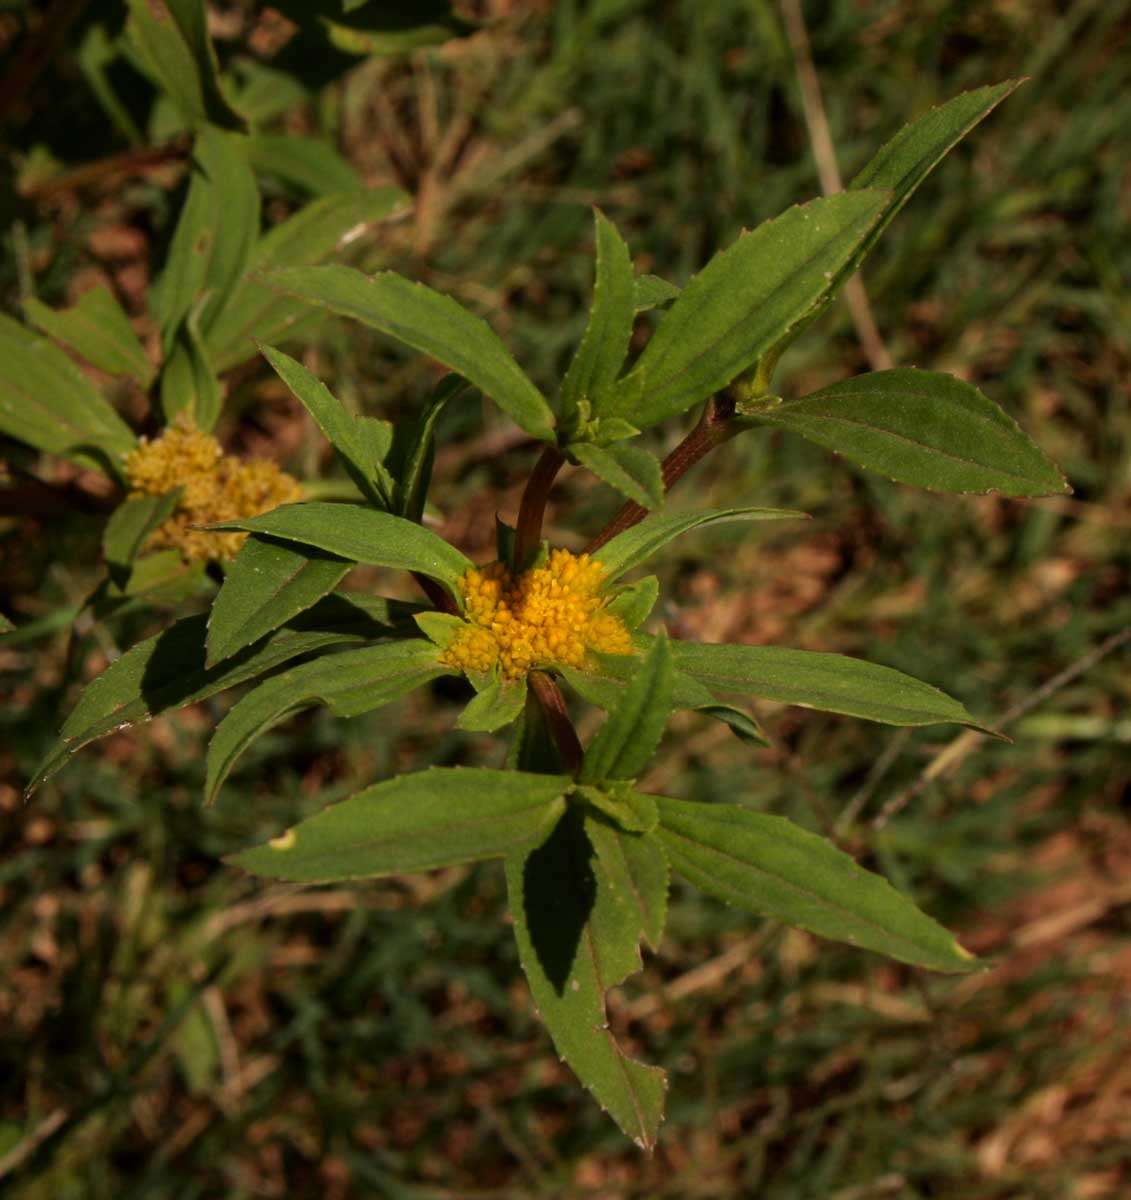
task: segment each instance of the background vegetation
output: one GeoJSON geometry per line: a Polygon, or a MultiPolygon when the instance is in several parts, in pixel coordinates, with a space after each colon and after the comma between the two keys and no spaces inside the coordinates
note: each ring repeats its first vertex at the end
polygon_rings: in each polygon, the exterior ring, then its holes
{"type": "MultiPolygon", "coordinates": [[[[665,619],[673,634],[854,652],[934,681],[991,721],[1030,701],[998,744],[944,729],[905,733],[797,709],[761,709],[777,746],[757,751],[691,715],[672,724],[652,785],[676,795],[743,801],[834,835],[999,965],[955,982],[742,918],[691,892],[677,893],[664,948],[610,1005],[616,1026],[673,1076],[667,1124],[651,1160],[622,1138],[558,1063],[520,980],[497,866],[331,890],[264,886],[216,861],[362,785],[412,765],[495,762],[495,741],[454,733],[446,684],[368,720],[308,713],[255,744],[214,810],[200,808],[203,737],[221,702],[106,740],[24,805],[20,790],[82,680],[153,626],[149,615],[68,630],[99,560],[99,496],[80,472],[6,444],[0,515],[1,606],[22,628],[0,645],[0,1183],[22,1198],[266,1196],[930,1198],[1124,1197],[1131,1186],[1131,729],[1126,648],[1091,661],[1130,625],[1131,500],[1131,195],[1126,132],[1131,122],[1131,7],[1121,0],[931,0],[805,5],[833,140],[846,177],[906,120],[963,89],[1023,74],[1032,78],[930,178],[872,255],[865,280],[881,334],[895,362],[955,372],[1003,403],[1069,474],[1075,496],[1040,502],[936,497],[863,476],[784,434],[747,435],[682,484],[702,504],[760,503],[814,512],[806,528],[713,529],[668,556],[665,619]],[[1075,664],[1076,676],[1043,698],[1038,690],[1075,664]]],[[[490,25],[475,36],[399,59],[288,55],[286,22],[272,11],[221,3],[212,24],[222,64],[263,100],[261,129],[334,146],[366,183],[400,183],[418,198],[415,213],[360,244],[362,266],[395,265],[486,314],[541,386],[552,386],[585,322],[594,202],[619,223],[639,266],[680,281],[734,233],[820,190],[780,10],[766,1],[498,0],[465,11],[490,25]]],[[[92,4],[79,12],[46,72],[7,105],[0,301],[14,315],[29,293],[58,306],[105,279],[143,323],[147,276],[168,238],[182,169],[177,160],[77,175],[76,168],[128,151],[129,130],[98,106],[89,29],[116,26],[116,6],[92,4]]],[[[446,416],[437,464],[441,530],[474,558],[490,557],[495,509],[511,516],[535,451],[489,410],[446,416]]],[[[419,405],[436,374],[429,365],[338,324],[307,349],[307,363],[369,412],[394,419],[419,405]]],[[[230,378],[225,442],[316,476],[325,444],[260,362],[230,378]]],[[[867,366],[844,305],[838,305],[791,354],[780,375],[798,394],[867,366]]],[[[579,546],[618,502],[578,473],[556,491],[549,536],[579,546]]],[[[140,76],[115,80],[143,140],[161,144],[161,118],[140,76]]],[[[0,7],[0,47],[19,64],[29,18],[20,4],[0,7]]],[[[304,195],[302,181],[264,169],[275,220],[304,195]]]]}

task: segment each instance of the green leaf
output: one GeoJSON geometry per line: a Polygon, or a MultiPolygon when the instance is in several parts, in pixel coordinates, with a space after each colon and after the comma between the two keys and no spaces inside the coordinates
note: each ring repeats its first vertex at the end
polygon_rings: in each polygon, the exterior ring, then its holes
{"type": "Polygon", "coordinates": [[[558,1052],[626,1134],[644,1149],[654,1145],[662,1116],[666,1081],[663,1072],[626,1056],[608,1030],[604,994],[640,968],[639,938],[658,934],[663,904],[656,899],[666,867],[653,838],[622,835],[571,805],[538,847],[509,855],[505,861],[508,890],[520,960],[538,1009],[558,1052]],[[612,838],[639,850],[625,865],[606,843],[612,838]]]}
{"type": "Polygon", "coordinates": [[[150,361],[128,318],[109,289],[101,284],[83,294],[75,305],[66,310],[54,310],[33,298],[27,299],[25,306],[28,316],[35,325],[57,341],[68,345],[94,366],[112,375],[125,375],[133,378],[143,387],[148,387],[155,374],[155,367],[150,361]]]}
{"type": "Polygon", "coordinates": [[[644,449],[623,443],[617,443],[604,447],[588,443],[572,443],[569,448],[570,454],[605,482],[641,506],[650,509],[660,508],[664,500],[664,487],[661,466],[656,457],[644,449]]]}
{"type": "Polygon", "coordinates": [[[467,622],[461,618],[452,614],[433,611],[426,611],[415,614],[414,618],[416,625],[428,639],[441,649],[446,649],[453,638],[467,628],[467,622]]]}
{"type": "Polygon", "coordinates": [[[635,312],[642,312],[665,306],[680,296],[681,288],[654,274],[641,274],[635,278],[633,300],[635,312]]]}
{"type": "Polygon", "coordinates": [[[849,185],[852,190],[881,189],[891,192],[880,220],[859,248],[854,261],[845,271],[850,274],[919,185],[948,152],[1023,81],[1011,80],[963,93],[931,111],[922,118],[906,126],[879,150],[849,185]]]}
{"type": "Polygon", "coordinates": [[[675,538],[685,532],[702,526],[735,521],[752,521],[806,518],[807,514],[795,511],[753,507],[734,508],[649,517],[613,538],[591,556],[605,567],[608,583],[641,564],[675,538]]]}
{"type": "Polygon", "coordinates": [[[5,615],[0,612],[0,634],[5,634],[16,631],[17,626],[5,615]]]}
{"type": "Polygon", "coordinates": [[[586,828],[590,841],[604,869],[604,875],[614,886],[615,893],[626,899],[628,906],[638,914],[640,937],[651,949],[658,951],[665,927],[670,879],[670,868],[659,838],[646,835],[658,825],[658,807],[655,797],[632,791],[631,802],[640,814],[647,814],[648,828],[643,836],[626,835],[598,820],[586,821],[586,828]]]}
{"type": "Polygon", "coordinates": [[[164,550],[143,554],[126,567],[111,566],[109,577],[98,586],[88,600],[86,606],[95,619],[101,621],[139,610],[165,607],[175,609],[194,597],[211,594],[215,587],[205,573],[205,564],[200,562],[186,563],[177,550],[164,550]]]}
{"type": "Polygon", "coordinates": [[[263,355],[291,392],[303,405],[342,460],[350,476],[364,496],[380,508],[387,510],[392,506],[391,479],[379,460],[375,460],[360,423],[355,418],[321,381],[296,360],[271,346],[260,346],[263,355]]]}
{"type": "Polygon", "coordinates": [[[736,805],[690,803],[657,796],[661,823],[657,834],[674,869],[699,888],[743,910],[799,926],[821,936],[856,945],[908,963],[941,971],[958,972],[976,969],[977,964],[952,935],[879,876],[866,871],[828,841],[798,827],[783,818],[754,812],[736,805]]]}
{"type": "MultiPolygon", "coordinates": [[[[369,57],[399,56],[427,46],[438,46],[457,38],[473,34],[478,27],[455,14],[447,0],[416,0],[410,5],[374,5],[363,0],[345,0],[338,14],[321,16],[321,30],[333,46],[344,52],[369,57]]],[[[309,8],[309,0],[305,3],[288,5],[292,19],[302,20],[309,8]]]]}
{"type": "Polygon", "coordinates": [[[398,428],[397,434],[403,429],[403,436],[395,440],[390,460],[390,469],[395,477],[397,501],[396,506],[399,515],[418,523],[422,520],[433,467],[436,423],[448,404],[466,391],[467,385],[462,379],[453,375],[445,377],[437,386],[422,416],[410,424],[398,428]]]}
{"type": "Polygon", "coordinates": [[[673,706],[674,668],[666,634],[660,634],[643,657],[618,702],[586,749],[580,777],[583,782],[634,778],[646,767],[657,747],[673,706]]]}
{"type": "Polygon", "coordinates": [[[856,270],[895,216],[919,185],[948,152],[999,103],[1017,87],[1021,81],[1007,81],[1001,84],[963,93],[931,111],[921,119],[906,126],[892,139],[884,145],[849,185],[850,191],[883,189],[889,195],[878,220],[861,241],[850,259],[835,272],[820,302],[807,317],[792,330],[775,349],[775,356],[821,314],[844,281],[856,270]]]}
{"type": "Polygon", "coordinates": [[[95,466],[111,474],[120,475],[120,459],[137,445],[135,435],[63,351],[12,319],[0,314],[0,433],[21,440],[39,450],[95,466]]]}
{"type": "Polygon", "coordinates": [[[167,7],[175,24],[156,19],[147,0],[128,0],[129,14],[127,36],[155,84],[173,103],[190,126],[199,127],[209,124],[240,131],[245,128],[244,118],[229,105],[219,85],[217,61],[207,32],[203,0],[167,0],[167,7]]]}
{"type": "Polygon", "coordinates": [[[281,506],[262,516],[220,523],[210,528],[222,530],[244,530],[316,547],[354,562],[402,569],[422,573],[441,582],[458,598],[458,580],[474,565],[464,555],[430,531],[415,523],[391,514],[356,505],[311,501],[281,506]]]}
{"type": "Polygon", "coordinates": [[[409,873],[499,857],[537,838],[563,812],[563,797],[571,782],[568,778],[511,771],[458,768],[433,768],[377,784],[306,820],[273,841],[231,857],[227,861],[261,875],[298,882],[323,882],[409,873]]]}
{"type": "Polygon", "coordinates": [[[382,707],[450,670],[439,664],[436,649],[430,642],[418,639],[390,642],[322,656],[286,670],[261,683],[238,701],[219,723],[209,745],[206,762],[205,805],[212,805],[239,756],[256,738],[287,717],[321,702],[340,716],[354,716],[382,707]]]}
{"type": "Polygon", "coordinates": [[[354,564],[316,549],[251,536],[246,541],[228,570],[209,614],[206,663],[208,667],[233,655],[311,607],[336,588],[354,564]]]}
{"type": "MultiPolygon", "coordinates": [[[[637,656],[600,655],[595,666],[582,670],[560,665],[556,669],[575,692],[585,701],[610,712],[619,707],[626,688],[638,668],[639,660],[637,656]]],[[[714,698],[709,689],[686,673],[677,669],[674,673],[672,706],[679,709],[696,709],[714,702],[714,698]]]]}
{"type": "Polygon", "coordinates": [[[590,412],[600,415],[600,402],[619,374],[627,354],[634,321],[634,270],[628,248],[613,224],[599,209],[594,209],[596,249],[596,271],[592,304],[586,330],[569,366],[559,393],[560,410],[567,427],[572,427],[583,401],[588,401],[590,412]]]}
{"type": "Polygon", "coordinates": [[[89,24],[74,54],[74,58],[88,86],[112,124],[130,146],[141,146],[145,138],[111,80],[110,70],[121,56],[119,40],[110,38],[101,24],[89,24]]]}
{"type": "Polygon", "coordinates": [[[259,230],[259,193],[248,158],[246,138],[207,127],[197,137],[188,193],[172,240],[165,268],[151,295],[153,310],[161,327],[163,343],[168,353],[181,323],[199,303],[200,332],[208,339],[213,322],[236,291],[253,253],[259,230]]]}
{"type": "Polygon", "coordinates": [[[73,753],[106,734],[197,701],[262,674],[295,657],[336,645],[371,641],[376,638],[402,635],[415,606],[353,594],[329,597],[285,627],[213,668],[206,667],[207,618],[202,615],[183,619],[161,633],[137,644],[115,661],[87,687],[61,729],[60,736],[38,768],[28,791],[33,791],[65,764],[73,753]]]}
{"type": "Polygon", "coordinates": [[[1003,410],[974,387],[948,375],[910,369],[896,369],[855,376],[795,400],[750,413],[759,422],[791,430],[865,468],[914,486],[953,492],[998,492],[1013,496],[1042,495],[1064,492],[1068,488],[1059,471],[1003,410]]]}
{"type": "Polygon", "coordinates": [[[112,513],[104,529],[102,542],[103,554],[114,582],[120,585],[124,584],[132,566],[150,534],[172,514],[180,498],[181,488],[160,496],[140,496],[127,499],[112,513]]]}
{"type": "Polygon", "coordinates": [[[354,168],[324,139],[291,134],[256,134],[249,140],[249,154],[253,168],[259,172],[275,176],[286,184],[315,197],[361,189],[363,183],[354,168]]]}
{"type": "Polygon", "coordinates": [[[658,811],[654,797],[636,791],[631,783],[623,781],[604,781],[599,784],[580,784],[573,790],[572,799],[585,803],[611,821],[622,831],[634,834],[648,834],[658,825],[658,811]]]}
{"type": "Polygon", "coordinates": [[[246,133],[246,123],[242,115],[232,107],[221,89],[217,57],[207,30],[207,15],[204,0],[165,0],[166,6],[195,62],[206,119],[217,126],[246,133]]]}
{"type": "Polygon", "coordinates": [[[676,666],[714,690],[746,693],[782,703],[839,713],[893,725],[916,726],[953,722],[985,731],[960,703],[936,688],[891,668],[842,655],[772,646],[715,645],[686,642],[671,643],[676,666]]]}
{"type": "Polygon", "coordinates": [[[753,715],[744,709],[718,702],[697,706],[695,711],[727,725],[741,741],[766,747],[771,747],[772,743],[753,715]]]}
{"type": "Polygon", "coordinates": [[[321,197],[267,232],[257,243],[245,276],[207,331],[208,343],[218,370],[223,371],[256,354],[256,338],[268,344],[293,337],[309,327],[311,311],[306,304],[281,294],[262,279],[263,273],[278,267],[313,264],[344,251],[369,225],[404,209],[410,198],[400,189],[388,187],[321,197]]]}
{"type": "Polygon", "coordinates": [[[633,370],[644,378],[645,390],[638,403],[621,414],[641,429],[685,411],[735,380],[809,313],[832,286],[831,281],[852,258],[884,210],[888,193],[857,191],[826,197],[791,209],[747,234],[710,260],[681,293],[656,330],[633,370]]]}
{"type": "Polygon", "coordinates": [[[271,281],[283,291],[369,325],[438,360],[479,388],[531,436],[544,441],[553,441],[553,414],[542,395],[514,360],[507,348],[486,322],[466,310],[450,298],[387,270],[371,277],[347,267],[336,265],[321,267],[300,267],[274,271],[271,281]]]}
{"type": "Polygon", "coordinates": [[[182,324],[175,335],[172,347],[161,374],[160,387],[161,407],[167,423],[171,423],[177,415],[183,412],[189,414],[194,426],[205,433],[211,431],[219,417],[222,406],[222,389],[200,334],[197,316],[195,309],[182,324]]]}
{"type": "Polygon", "coordinates": [[[649,576],[618,588],[613,596],[605,605],[606,611],[620,619],[630,631],[637,629],[650,615],[659,597],[659,579],[655,576],[649,576]]]}
{"type": "Polygon", "coordinates": [[[527,687],[525,678],[517,681],[507,681],[496,675],[483,689],[478,692],[463,710],[457,722],[459,728],[469,732],[494,732],[512,723],[521,715],[526,701],[527,687]]]}

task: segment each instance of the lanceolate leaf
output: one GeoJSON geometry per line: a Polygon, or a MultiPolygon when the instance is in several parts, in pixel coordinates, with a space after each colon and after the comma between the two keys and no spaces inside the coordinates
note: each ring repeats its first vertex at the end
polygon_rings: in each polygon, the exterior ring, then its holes
{"type": "Polygon", "coordinates": [[[390,470],[395,477],[396,511],[408,520],[420,522],[423,515],[433,466],[436,424],[447,405],[467,389],[466,383],[456,375],[445,376],[436,387],[422,416],[404,428],[404,438],[396,438],[390,458],[390,470]]]}
{"type": "Polygon", "coordinates": [[[600,401],[621,370],[627,353],[635,314],[634,270],[628,248],[611,221],[595,208],[596,266],[593,299],[586,330],[562,383],[559,397],[562,416],[567,426],[577,413],[581,401],[588,400],[592,414],[600,415],[600,401]]]}
{"type": "Polygon", "coordinates": [[[214,667],[206,667],[206,616],[185,618],[164,631],[132,647],[87,687],[62,728],[59,738],[37,770],[28,791],[34,790],[66,763],[70,755],[99,737],[162,713],[171,711],[268,672],[288,660],[335,645],[370,641],[412,631],[411,616],[416,606],[355,594],[328,597],[289,625],[214,667]]]}
{"type": "MultiPolygon", "coordinates": [[[[670,868],[659,838],[648,836],[634,836],[611,828],[597,820],[586,821],[587,834],[607,877],[614,885],[616,892],[639,913],[640,937],[653,950],[659,949],[666,921],[670,874],[670,868]]],[[[649,810],[656,809],[655,798],[635,792],[634,799],[639,805],[647,801],[649,810]]]]}
{"type": "Polygon", "coordinates": [[[263,280],[263,273],[277,267],[314,264],[342,251],[371,224],[407,207],[408,196],[397,188],[378,188],[321,197],[267,232],[257,243],[244,278],[212,322],[207,337],[218,370],[223,371],[256,353],[255,338],[267,344],[291,337],[310,324],[311,309],[304,303],[282,294],[263,280]]]}
{"type": "Polygon", "coordinates": [[[432,769],[383,782],[321,812],[263,846],[233,856],[229,861],[257,874],[298,882],[321,882],[399,874],[500,857],[537,839],[561,815],[570,781],[567,777],[460,767],[432,769]]]}
{"type": "Polygon", "coordinates": [[[220,86],[218,61],[207,28],[206,3],[202,0],[166,0],[166,5],[183,38],[195,64],[206,117],[212,124],[246,132],[246,121],[228,102],[220,86]]]}
{"type": "Polygon", "coordinates": [[[644,394],[631,410],[619,413],[641,429],[678,414],[709,397],[754,365],[763,353],[782,338],[814,308],[829,289],[835,276],[853,257],[884,209],[888,197],[886,192],[858,191],[826,197],[792,209],[745,235],[726,250],[716,255],[682,292],[663,319],[634,368],[645,378],[644,394]]]}
{"type": "Polygon", "coordinates": [[[584,782],[631,779],[642,771],[653,755],[673,706],[674,669],[667,637],[662,633],[653,642],[647,653],[639,660],[637,668],[615,707],[609,710],[607,719],[586,749],[580,778],[584,782]]]}
{"type": "Polygon", "coordinates": [[[233,294],[249,262],[259,233],[259,192],[247,157],[246,138],[207,127],[197,137],[189,191],[176,228],[164,271],[152,293],[153,309],[158,318],[166,351],[170,349],[180,324],[199,301],[200,332],[208,338],[212,323],[233,294]]]}
{"type": "Polygon", "coordinates": [[[111,514],[103,533],[103,554],[115,583],[122,584],[149,535],[171,515],[180,497],[180,488],[161,496],[145,495],[127,499],[111,514]]]}
{"type": "Polygon", "coordinates": [[[200,127],[209,124],[239,130],[245,127],[243,119],[229,104],[220,89],[215,55],[207,35],[203,0],[168,0],[167,6],[176,24],[155,17],[147,0],[127,0],[130,12],[128,35],[145,68],[161,91],[167,95],[187,123],[200,127]]]}
{"type": "Polygon", "coordinates": [[[533,849],[507,856],[506,877],[520,959],[538,1009],[557,1050],[624,1132],[644,1148],[653,1146],[662,1117],[666,1082],[663,1072],[626,1056],[614,1040],[605,1017],[604,993],[640,968],[639,943],[641,936],[658,937],[663,917],[657,896],[664,873],[653,852],[648,864],[625,867],[604,843],[611,836],[630,841],[571,806],[544,840],[533,849]],[[626,886],[626,870],[636,889],[626,886]]]}
{"type": "Polygon", "coordinates": [[[857,252],[857,262],[867,253],[886,227],[922,181],[950,150],[1020,84],[1021,80],[1011,80],[963,93],[933,110],[920,119],[904,127],[895,137],[885,144],[851,182],[850,189],[886,189],[891,193],[881,219],[857,252]]]}
{"type": "Polygon", "coordinates": [[[440,361],[486,394],[531,436],[546,441],[553,440],[553,415],[548,404],[489,325],[450,298],[392,272],[383,272],[371,277],[345,266],[294,268],[275,271],[270,279],[280,290],[369,325],[440,361]]]}
{"type": "MultiPolygon", "coordinates": [[[[600,656],[599,661],[583,670],[562,666],[557,668],[572,690],[587,702],[610,712],[614,711],[620,704],[626,688],[633,677],[640,660],[633,656],[600,656]]],[[[680,709],[696,709],[714,702],[714,696],[706,686],[685,672],[677,669],[673,675],[672,707],[680,709]]]]}
{"type": "Polygon", "coordinates": [[[604,566],[610,582],[641,564],[675,538],[683,533],[701,526],[736,521],[751,521],[805,518],[807,514],[794,511],[752,507],[743,507],[649,517],[612,539],[593,554],[593,558],[604,566]]]}
{"type": "Polygon", "coordinates": [[[456,595],[458,579],[474,565],[466,557],[435,534],[414,523],[394,515],[355,505],[313,501],[281,506],[262,516],[218,524],[212,528],[227,530],[244,530],[316,547],[354,562],[420,572],[443,583],[456,595]]]}
{"type": "Polygon", "coordinates": [[[850,191],[883,189],[889,195],[878,220],[860,242],[851,258],[834,274],[820,303],[804,321],[794,328],[778,349],[801,333],[823,310],[847,277],[855,271],[895,216],[930,172],[961,139],[1019,85],[1020,81],[1008,81],[962,94],[934,109],[921,119],[906,126],[892,139],[884,145],[849,185],[850,191]]]}
{"type": "Polygon", "coordinates": [[[955,723],[983,729],[961,704],[938,689],[891,668],[842,655],[772,646],[718,645],[676,641],[672,643],[673,659],[679,668],[716,691],[750,694],[774,701],[854,716],[892,725],[917,726],[939,723],[955,723]]]}
{"type": "Polygon", "coordinates": [[[249,141],[249,152],[253,166],[259,172],[275,176],[286,184],[314,196],[318,196],[361,189],[361,181],[356,170],[324,139],[288,133],[284,134],[256,134],[249,141]]]}
{"type": "Polygon", "coordinates": [[[448,671],[439,664],[436,648],[428,641],[416,639],[390,642],[326,655],[286,670],[259,684],[233,706],[217,727],[209,746],[206,765],[205,804],[212,803],[241,753],[261,734],[288,716],[322,702],[343,716],[353,716],[382,707],[448,671]]]}
{"type": "Polygon", "coordinates": [[[521,714],[525,704],[527,689],[525,679],[510,682],[497,676],[471,700],[464,709],[457,723],[459,727],[469,732],[494,732],[514,722],[521,714]]]}
{"type": "Polygon", "coordinates": [[[228,570],[209,614],[206,665],[210,667],[236,653],[311,607],[334,589],[353,566],[351,562],[314,548],[298,546],[253,535],[248,538],[228,570]]]}
{"type": "Polygon", "coordinates": [[[816,392],[751,413],[760,422],[792,430],[861,466],[902,482],[943,491],[968,492],[996,491],[1013,496],[1049,494],[1066,491],[1065,481],[1052,463],[1004,411],[975,388],[949,375],[909,369],[894,369],[850,378],[816,392]]]}
{"type": "Polygon", "coordinates": [[[618,442],[604,447],[586,443],[575,443],[570,446],[570,453],[582,464],[604,481],[643,507],[653,509],[661,507],[664,499],[664,487],[660,463],[655,456],[642,448],[618,442]]]}
{"type": "Polygon", "coordinates": [[[219,417],[222,405],[222,389],[200,334],[196,312],[189,315],[179,328],[161,375],[160,388],[162,410],[169,424],[181,412],[189,414],[195,427],[206,432],[211,431],[219,417]]]}
{"type": "Polygon", "coordinates": [[[41,329],[55,339],[68,345],[94,366],[110,374],[130,376],[146,388],[154,378],[155,370],[128,318],[109,289],[101,285],[86,291],[73,307],[63,310],[54,310],[34,299],[29,299],[26,304],[28,317],[41,329]]]}
{"type": "Polygon", "coordinates": [[[120,458],[136,445],[135,435],[63,351],[10,318],[0,315],[0,432],[30,444],[37,449],[97,466],[113,474],[120,472],[120,458]]]}
{"type": "Polygon", "coordinates": [[[379,507],[388,510],[392,503],[389,477],[380,462],[374,461],[370,446],[358,421],[319,379],[293,358],[269,346],[262,346],[262,353],[289,389],[307,410],[340,457],[361,493],[379,507]]]}
{"type": "Polygon", "coordinates": [[[960,972],[976,968],[974,958],[945,930],[879,876],[866,871],[829,842],[782,818],[754,812],[737,805],[690,803],[657,796],[660,818],[657,834],[675,870],[703,890],[743,910],[796,925],[823,936],[882,953],[905,962],[941,971],[960,972]]]}

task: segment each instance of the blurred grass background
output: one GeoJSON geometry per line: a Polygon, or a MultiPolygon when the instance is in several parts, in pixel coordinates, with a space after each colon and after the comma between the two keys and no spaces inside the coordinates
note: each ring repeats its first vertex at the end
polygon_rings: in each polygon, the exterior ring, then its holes
{"type": "MultiPolygon", "coordinates": [[[[203,743],[226,698],[112,738],[82,755],[28,807],[20,788],[74,696],[63,627],[95,577],[99,516],[0,522],[5,608],[37,633],[0,646],[0,1188],[24,1200],[165,1197],[706,1197],[1048,1199],[1131,1195],[1131,685],[1126,650],[1108,655],[1011,725],[1012,745],[979,741],[951,773],[924,777],[954,731],[902,732],[815,713],[761,706],[777,746],[759,752],[689,715],[674,722],[648,785],[690,798],[742,801],[836,836],[996,963],[992,972],[953,982],[753,921],[678,887],[663,948],[610,1002],[611,1021],[629,1045],[671,1073],[668,1121],[650,1160],[625,1141],[559,1063],[530,1006],[507,923],[501,871],[493,867],[333,889],[274,888],[221,866],[218,858],[382,776],[432,763],[499,762],[500,745],[452,732],[453,705],[441,688],[354,723],[313,712],[276,729],[247,754],[215,810],[199,807],[203,743]]],[[[680,543],[664,561],[663,620],[680,637],[774,642],[862,655],[930,679],[992,722],[1129,624],[1131,276],[1131,6],[1123,0],[823,0],[803,6],[841,168],[847,178],[902,124],[963,89],[1025,74],[1030,80],[938,169],[887,234],[863,273],[880,331],[895,362],[956,372],[998,399],[1067,471],[1074,496],[1030,503],[925,494],[866,476],[785,435],[746,435],[684,481],[672,504],[766,503],[811,511],[806,527],[708,531],[680,543]]],[[[682,281],[739,231],[820,190],[780,10],[767,0],[496,0],[469,11],[491,23],[475,37],[401,61],[359,60],[327,86],[318,70],[257,79],[280,103],[267,128],[333,143],[368,183],[400,182],[417,196],[416,214],[365,243],[363,266],[396,265],[487,315],[541,386],[553,387],[584,324],[591,270],[591,205],[600,204],[628,237],[638,267],[682,281]]],[[[16,313],[21,288],[60,304],[101,275],[140,305],[169,230],[176,169],[35,200],[5,192],[4,308],[16,313]]],[[[474,556],[489,557],[495,509],[512,514],[533,454],[492,411],[475,409],[446,417],[433,496],[442,530],[474,556]]],[[[52,157],[70,167],[123,149],[73,58],[82,22],[6,130],[12,170],[52,157]]],[[[421,404],[435,371],[355,327],[336,326],[306,352],[309,364],[368,411],[395,419],[421,404]]],[[[254,364],[234,378],[226,439],[310,475],[332,467],[297,409],[254,364]]],[[[791,395],[868,367],[841,304],[782,363],[780,386],[791,395]]],[[[272,12],[220,3],[213,24],[222,61],[237,72],[287,68],[285,27],[272,12]]],[[[617,503],[612,494],[575,472],[555,492],[550,535],[580,545],[617,503]]],[[[138,615],[76,633],[74,666],[81,680],[153,626],[138,615]]],[[[18,53],[21,21],[0,11],[0,36],[18,53]]],[[[267,212],[288,212],[295,187],[276,185],[267,212]]]]}

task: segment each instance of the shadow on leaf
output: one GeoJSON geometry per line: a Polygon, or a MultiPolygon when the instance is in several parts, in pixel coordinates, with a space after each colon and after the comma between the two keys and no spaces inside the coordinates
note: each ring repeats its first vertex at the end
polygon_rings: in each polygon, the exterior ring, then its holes
{"type": "Polygon", "coordinates": [[[565,992],[582,935],[596,901],[597,881],[589,864],[594,852],[583,826],[581,811],[571,808],[566,811],[545,843],[527,857],[524,867],[523,891],[526,921],[531,942],[545,976],[559,996],[565,992]]]}

